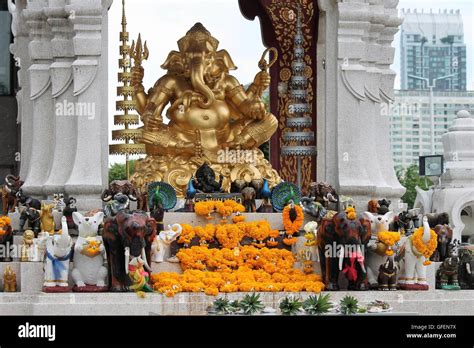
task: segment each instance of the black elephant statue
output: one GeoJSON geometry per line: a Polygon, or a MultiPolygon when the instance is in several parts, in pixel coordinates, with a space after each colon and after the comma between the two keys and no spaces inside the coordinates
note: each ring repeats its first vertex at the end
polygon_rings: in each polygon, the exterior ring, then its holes
{"type": "Polygon", "coordinates": [[[137,201],[139,196],[139,192],[131,182],[127,180],[115,180],[110,183],[108,188],[103,191],[101,198],[103,202],[108,202],[115,198],[118,193],[125,195],[132,201],[137,201]]]}
{"type": "Polygon", "coordinates": [[[216,175],[213,169],[205,162],[197,169],[195,178],[192,178],[192,183],[194,187],[198,193],[219,193],[223,192],[222,184],[223,182],[223,177],[221,174],[217,183],[216,179],[216,175]]]}
{"type": "Polygon", "coordinates": [[[20,215],[19,224],[19,231],[21,234],[24,232],[24,228],[27,221],[28,223],[29,229],[34,231],[35,237],[37,237],[39,232],[41,231],[40,210],[38,210],[32,207],[27,207],[22,209],[22,211],[20,215]]]}
{"type": "Polygon", "coordinates": [[[428,217],[428,223],[431,229],[435,228],[438,225],[449,225],[450,221],[449,216],[449,214],[445,212],[441,212],[443,213],[429,213],[424,215],[428,217]]]}
{"type": "Polygon", "coordinates": [[[140,258],[147,270],[151,271],[150,265],[151,263],[151,245],[156,235],[157,225],[155,220],[151,218],[143,211],[119,211],[116,216],[108,218],[105,222],[104,226],[103,239],[107,254],[108,272],[110,290],[114,292],[128,291],[130,286],[133,285],[131,280],[128,274],[130,261],[131,262],[140,258]]]}
{"type": "Polygon", "coordinates": [[[465,247],[461,247],[458,252],[460,261],[458,271],[458,278],[461,289],[474,289],[474,262],[473,251],[465,247]]]}
{"type": "Polygon", "coordinates": [[[438,269],[436,273],[436,288],[446,290],[457,290],[461,289],[459,285],[458,277],[460,260],[457,252],[458,244],[456,240],[452,243],[448,247],[447,255],[438,269]]]}
{"type": "Polygon", "coordinates": [[[2,213],[6,215],[10,212],[13,212],[17,204],[17,194],[24,182],[18,177],[10,174],[5,177],[5,183],[2,189],[2,213]]]}
{"type": "Polygon", "coordinates": [[[27,208],[33,208],[37,210],[41,210],[41,203],[39,200],[26,195],[21,188],[17,193],[17,197],[18,203],[27,208]]]}
{"type": "Polygon", "coordinates": [[[311,215],[311,216],[316,218],[316,221],[320,222],[326,214],[328,211],[321,203],[314,201],[314,198],[306,197],[302,197],[301,200],[301,205],[305,214],[311,215]]]}
{"type": "Polygon", "coordinates": [[[371,224],[369,220],[363,217],[358,216],[353,207],[346,208],[346,210],[335,215],[330,219],[323,219],[321,223],[317,234],[318,248],[321,265],[322,275],[328,290],[339,290],[338,278],[341,271],[345,274],[348,280],[348,290],[368,290],[367,272],[365,266],[365,250],[371,236],[371,224]]]}
{"type": "Polygon", "coordinates": [[[390,231],[397,231],[402,233],[408,236],[414,232],[415,228],[419,227],[419,218],[416,212],[407,210],[400,213],[395,217],[390,225],[390,231]]]}

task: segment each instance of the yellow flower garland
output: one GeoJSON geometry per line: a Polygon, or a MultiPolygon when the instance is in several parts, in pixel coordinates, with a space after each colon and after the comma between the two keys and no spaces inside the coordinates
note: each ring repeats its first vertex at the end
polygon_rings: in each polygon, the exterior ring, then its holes
{"type": "Polygon", "coordinates": [[[422,226],[416,230],[411,237],[413,246],[417,252],[422,254],[425,258],[424,265],[428,265],[432,263],[429,259],[436,249],[438,244],[436,231],[430,229],[430,240],[426,243],[423,241],[424,227],[422,226]]]}
{"type": "Polygon", "coordinates": [[[388,257],[389,256],[393,255],[394,251],[392,250],[392,246],[394,246],[400,239],[400,232],[382,231],[378,233],[377,237],[380,242],[387,246],[385,253],[388,257]]]}
{"type": "Polygon", "coordinates": [[[181,224],[182,228],[182,231],[178,240],[177,241],[178,244],[182,244],[189,245],[194,237],[195,237],[194,227],[188,224],[181,224]]]}

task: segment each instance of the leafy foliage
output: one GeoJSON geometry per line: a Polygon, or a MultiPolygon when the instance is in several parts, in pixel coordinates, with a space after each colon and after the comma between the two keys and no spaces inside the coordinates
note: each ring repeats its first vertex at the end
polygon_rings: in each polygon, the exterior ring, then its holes
{"type": "Polygon", "coordinates": [[[359,309],[358,301],[355,297],[348,295],[345,296],[345,297],[341,299],[340,304],[340,310],[342,314],[347,315],[352,315],[357,313],[359,309]]]}
{"type": "Polygon", "coordinates": [[[279,305],[280,310],[283,315],[294,315],[298,314],[301,310],[303,305],[303,303],[299,298],[295,298],[288,296],[287,295],[280,303],[280,307],[279,305]]]}
{"type": "Polygon", "coordinates": [[[331,310],[333,306],[330,300],[330,294],[322,295],[317,296],[313,295],[309,296],[303,303],[303,308],[308,314],[315,315],[319,315],[327,313],[331,310]]]}
{"type": "Polygon", "coordinates": [[[262,303],[260,299],[260,294],[253,293],[252,295],[248,294],[244,296],[240,303],[240,307],[244,312],[244,314],[250,315],[255,314],[260,312],[264,309],[264,305],[262,303]]]}
{"type": "Polygon", "coordinates": [[[406,189],[406,193],[402,196],[402,200],[407,203],[409,208],[413,208],[417,193],[415,188],[418,186],[425,190],[429,188],[433,183],[428,177],[419,177],[419,170],[417,165],[412,165],[407,168],[397,167],[396,170],[397,177],[403,187],[404,186],[406,189]]]}
{"type": "MultiPolygon", "coordinates": [[[[115,180],[127,180],[126,169],[125,163],[115,163],[109,167],[109,183],[115,180]]],[[[131,176],[134,172],[134,166],[135,162],[136,161],[133,160],[129,161],[130,169],[130,174],[131,176]]]]}

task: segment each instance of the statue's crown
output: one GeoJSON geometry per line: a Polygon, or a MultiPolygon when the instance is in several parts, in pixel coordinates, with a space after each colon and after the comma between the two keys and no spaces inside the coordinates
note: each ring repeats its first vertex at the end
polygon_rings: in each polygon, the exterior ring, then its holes
{"type": "Polygon", "coordinates": [[[211,35],[209,31],[200,23],[198,22],[187,32],[185,36],[178,41],[178,46],[180,51],[183,52],[187,51],[191,43],[194,42],[200,44],[207,42],[211,44],[215,52],[218,49],[219,41],[211,35]]]}

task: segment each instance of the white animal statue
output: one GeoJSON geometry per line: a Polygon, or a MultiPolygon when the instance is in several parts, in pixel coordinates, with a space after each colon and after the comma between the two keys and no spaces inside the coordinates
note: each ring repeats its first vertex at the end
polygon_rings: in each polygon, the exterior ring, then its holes
{"type": "Polygon", "coordinates": [[[108,271],[104,265],[105,255],[105,249],[102,237],[98,236],[98,229],[103,220],[104,216],[104,212],[98,212],[93,216],[89,217],[85,217],[81,214],[77,212],[73,212],[73,218],[74,222],[78,227],[78,231],[79,235],[76,241],[74,249],[74,267],[72,271],[72,277],[75,284],[73,291],[88,291],[105,290],[106,282],[108,271]]]}
{"type": "Polygon", "coordinates": [[[46,246],[47,242],[51,236],[48,232],[40,232],[39,234],[38,232],[38,237],[33,240],[34,245],[34,249],[30,259],[29,261],[36,262],[44,262],[44,260],[46,253],[46,246]]]}
{"type": "Polygon", "coordinates": [[[69,291],[68,283],[69,267],[72,251],[72,246],[73,244],[72,239],[69,235],[66,218],[62,217],[62,230],[61,234],[56,234],[47,238],[46,245],[46,255],[44,263],[44,285],[43,290],[47,292],[69,291]]]}
{"type": "Polygon", "coordinates": [[[307,247],[311,253],[311,261],[315,261],[318,262],[319,260],[319,255],[317,249],[317,235],[318,223],[315,221],[309,221],[309,222],[305,224],[304,229],[305,233],[305,237],[309,237],[311,238],[306,238],[307,240],[308,245],[306,245],[306,249],[307,247]]]}
{"type": "Polygon", "coordinates": [[[404,255],[404,264],[401,270],[398,282],[401,289],[408,290],[428,290],[428,285],[426,275],[426,266],[430,264],[429,258],[436,248],[437,246],[437,235],[429,226],[427,217],[423,216],[423,226],[416,230],[413,234],[406,238],[401,248],[400,255],[404,255]],[[424,249],[425,250],[418,250],[416,246],[419,242],[424,249]],[[413,242],[415,237],[418,242],[413,242]]]}
{"type": "Polygon", "coordinates": [[[151,249],[151,254],[152,262],[156,262],[159,263],[164,261],[165,255],[169,255],[170,246],[172,242],[176,240],[182,232],[182,226],[179,224],[175,224],[171,225],[168,225],[168,229],[160,232],[155,238],[152,244],[151,249]]]}
{"type": "Polygon", "coordinates": [[[362,213],[371,223],[371,238],[367,246],[368,251],[366,257],[366,266],[369,286],[372,288],[378,288],[378,279],[379,267],[385,262],[386,258],[385,252],[378,249],[377,236],[379,232],[389,231],[389,226],[395,216],[395,212],[388,212],[384,215],[374,214],[367,212],[362,213]]]}

